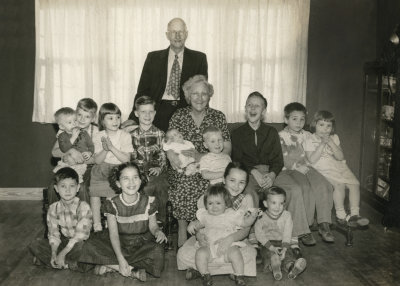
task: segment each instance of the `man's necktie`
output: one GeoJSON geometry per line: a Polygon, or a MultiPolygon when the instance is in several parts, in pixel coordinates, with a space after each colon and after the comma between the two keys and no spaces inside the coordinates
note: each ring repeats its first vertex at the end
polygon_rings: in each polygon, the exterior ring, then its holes
{"type": "Polygon", "coordinates": [[[175,55],[175,58],[172,67],[170,75],[168,87],[167,92],[167,94],[172,96],[173,97],[177,100],[179,99],[180,93],[179,88],[180,90],[180,68],[178,60],[178,55],[175,55]]]}

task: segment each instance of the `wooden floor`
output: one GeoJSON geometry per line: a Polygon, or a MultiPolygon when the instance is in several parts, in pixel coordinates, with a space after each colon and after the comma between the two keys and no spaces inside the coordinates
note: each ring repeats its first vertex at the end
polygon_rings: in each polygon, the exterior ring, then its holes
{"type": "MultiPolygon", "coordinates": [[[[313,233],[318,242],[316,246],[302,249],[308,262],[308,266],[305,272],[294,280],[289,280],[285,277],[280,281],[274,281],[271,274],[261,272],[261,265],[258,265],[258,273],[257,278],[246,278],[248,285],[400,285],[400,233],[397,229],[385,232],[380,223],[381,215],[372,209],[367,204],[362,205],[363,213],[371,219],[371,224],[368,230],[356,232],[354,236],[354,246],[350,248],[344,245],[345,239],[341,234],[334,232],[336,239],[335,244],[327,244],[322,242],[318,234],[313,233]]],[[[0,201],[0,284],[16,286],[41,285],[108,285],[191,285],[196,286],[201,284],[201,280],[185,281],[184,272],[176,270],[176,256],[175,251],[168,252],[166,256],[166,268],[160,279],[151,278],[145,283],[123,277],[116,273],[112,273],[105,276],[97,276],[91,273],[84,274],[72,272],[67,270],[55,270],[31,265],[32,258],[27,249],[29,242],[37,236],[43,234],[43,228],[41,218],[41,201],[0,201]]],[[[235,285],[227,276],[216,276],[214,280],[214,285],[235,285]]]]}

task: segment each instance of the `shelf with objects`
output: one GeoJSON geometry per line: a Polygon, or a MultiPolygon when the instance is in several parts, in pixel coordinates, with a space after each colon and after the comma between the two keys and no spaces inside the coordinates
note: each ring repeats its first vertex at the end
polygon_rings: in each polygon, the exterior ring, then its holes
{"type": "Polygon", "coordinates": [[[395,105],[396,79],[394,75],[387,72],[387,68],[378,62],[367,62],[364,66],[364,88],[362,132],[361,149],[360,172],[360,181],[363,197],[378,209],[383,212],[389,200],[391,181],[390,171],[392,163],[394,115],[395,105]]]}

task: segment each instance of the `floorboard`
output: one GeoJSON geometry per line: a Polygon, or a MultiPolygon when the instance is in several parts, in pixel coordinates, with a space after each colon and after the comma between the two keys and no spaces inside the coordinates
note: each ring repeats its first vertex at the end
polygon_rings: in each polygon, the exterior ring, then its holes
{"type": "MultiPolygon", "coordinates": [[[[272,285],[367,285],[400,285],[400,232],[396,228],[385,233],[380,221],[383,216],[365,204],[362,207],[364,215],[370,218],[371,222],[368,230],[354,232],[354,247],[345,247],[345,237],[336,231],[334,233],[336,240],[334,244],[325,244],[315,231],[314,235],[317,240],[317,245],[313,247],[303,247],[302,250],[308,262],[308,266],[305,272],[294,280],[289,280],[285,277],[280,281],[273,280],[271,273],[262,272],[262,266],[258,265],[258,274],[256,278],[246,278],[247,284],[251,286],[272,285]]],[[[143,283],[121,276],[117,273],[110,273],[104,276],[97,276],[91,273],[82,274],[65,270],[55,270],[31,265],[32,258],[26,247],[35,237],[43,234],[43,230],[40,201],[0,201],[0,284],[16,286],[45,285],[70,286],[74,285],[96,285],[100,286],[119,285],[145,285],[143,283]]],[[[182,285],[201,286],[201,280],[186,281],[184,272],[176,270],[176,251],[169,251],[166,256],[166,268],[160,279],[151,278],[145,284],[151,286],[182,285]]],[[[235,285],[227,276],[216,276],[214,280],[214,285],[235,285]]]]}

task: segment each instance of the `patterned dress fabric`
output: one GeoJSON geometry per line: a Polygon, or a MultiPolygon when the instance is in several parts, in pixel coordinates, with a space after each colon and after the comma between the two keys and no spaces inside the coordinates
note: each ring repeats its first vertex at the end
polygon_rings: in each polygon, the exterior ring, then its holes
{"type": "MultiPolygon", "coordinates": [[[[195,173],[194,175],[188,176],[184,173],[180,173],[170,167],[168,168],[168,179],[170,186],[168,191],[170,200],[173,206],[173,213],[175,218],[187,220],[189,221],[194,220],[197,208],[196,203],[200,196],[204,194],[209,184],[209,181],[202,178],[201,174],[195,173]]],[[[170,121],[170,128],[176,128],[182,134],[184,139],[192,142],[198,152],[203,153],[207,152],[203,144],[202,134],[205,128],[212,126],[216,126],[222,130],[224,141],[230,141],[230,136],[225,116],[222,112],[211,108],[206,108],[205,110],[206,114],[200,126],[196,125],[190,113],[192,107],[187,107],[176,110],[170,121]]]]}

